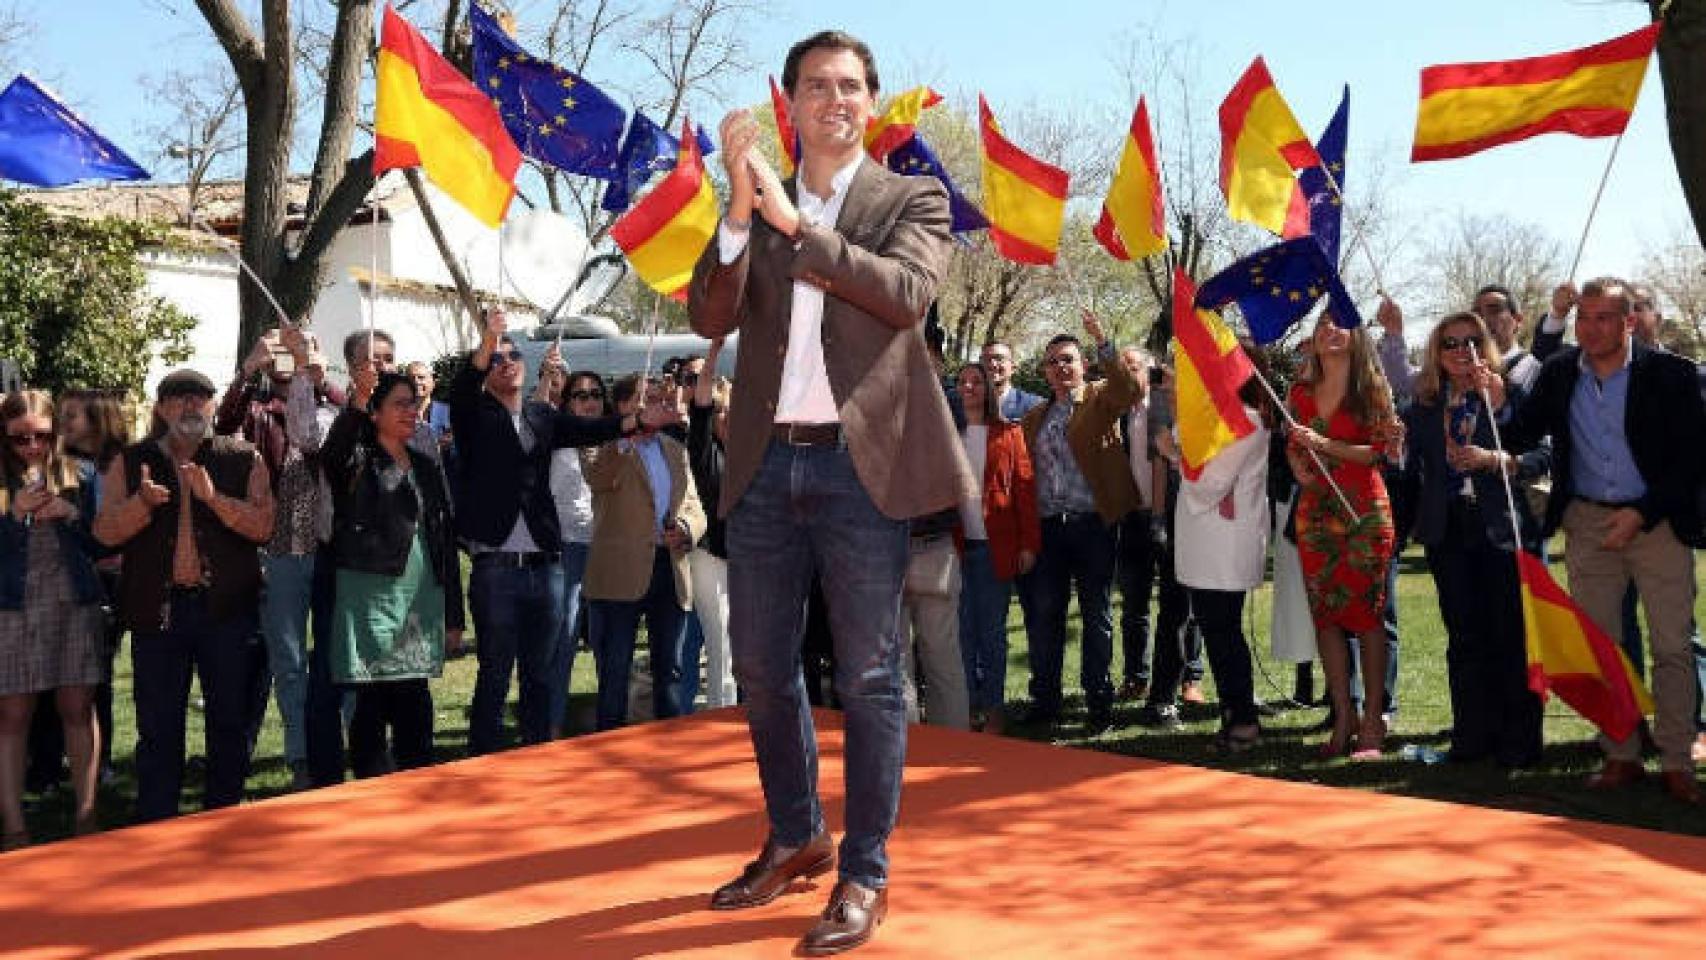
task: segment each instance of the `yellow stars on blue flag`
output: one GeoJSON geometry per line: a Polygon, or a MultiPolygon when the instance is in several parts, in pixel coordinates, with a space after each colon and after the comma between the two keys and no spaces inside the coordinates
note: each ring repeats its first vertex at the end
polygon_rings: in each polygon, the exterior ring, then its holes
{"type": "Polygon", "coordinates": [[[491,92],[508,132],[525,155],[567,172],[604,179],[616,178],[626,111],[597,87],[566,70],[522,50],[492,16],[475,3],[470,12],[473,27],[475,80],[491,92]],[[577,93],[571,97],[563,92],[572,89],[577,93]]]}
{"type": "Polygon", "coordinates": [[[1289,328],[1308,314],[1324,295],[1337,323],[1346,329],[1358,326],[1362,321],[1335,267],[1315,237],[1306,235],[1269,247],[1237,262],[1203,284],[1197,293],[1197,308],[1217,310],[1236,302],[1255,341],[1264,345],[1281,339],[1289,328]]]}

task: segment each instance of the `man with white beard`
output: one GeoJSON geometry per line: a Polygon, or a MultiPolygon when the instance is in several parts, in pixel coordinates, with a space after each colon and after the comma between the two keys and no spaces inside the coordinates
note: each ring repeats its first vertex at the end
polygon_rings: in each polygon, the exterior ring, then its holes
{"type": "Polygon", "coordinates": [[[228,807],[241,801],[247,774],[247,640],[255,631],[261,577],[258,550],[273,530],[274,507],[268,470],[252,444],[211,434],[213,382],[194,370],[178,370],[166,376],[157,387],[153,432],[116,458],[102,479],[101,506],[92,530],[97,541],[122,551],[123,566],[114,603],[123,624],[131,630],[138,737],[136,820],[144,822],[177,816],[184,769],[186,710],[192,670],[200,676],[204,701],[207,768],[204,808],[228,807]]]}

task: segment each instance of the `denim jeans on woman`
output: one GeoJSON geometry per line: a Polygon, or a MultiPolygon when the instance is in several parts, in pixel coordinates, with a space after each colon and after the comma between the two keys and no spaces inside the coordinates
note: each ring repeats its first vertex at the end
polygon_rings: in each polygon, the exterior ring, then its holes
{"type": "Polygon", "coordinates": [[[987,540],[967,540],[962,556],[962,586],[959,609],[961,642],[971,709],[975,711],[997,709],[1003,706],[1008,652],[1007,621],[1013,582],[999,579],[995,571],[987,540]]]}
{"type": "Polygon", "coordinates": [[[550,657],[549,674],[551,686],[548,704],[549,723],[553,728],[566,730],[568,697],[574,663],[578,650],[578,632],[581,620],[582,588],[589,550],[589,544],[565,541],[561,548],[561,565],[563,581],[562,621],[550,657]]]}
{"type": "Polygon", "coordinates": [[[284,733],[284,760],[292,770],[306,765],[308,755],[306,717],[308,690],[308,630],[316,557],[312,554],[262,555],[265,584],[261,610],[261,628],[267,644],[267,659],[272,676],[273,691],[284,733]]]}

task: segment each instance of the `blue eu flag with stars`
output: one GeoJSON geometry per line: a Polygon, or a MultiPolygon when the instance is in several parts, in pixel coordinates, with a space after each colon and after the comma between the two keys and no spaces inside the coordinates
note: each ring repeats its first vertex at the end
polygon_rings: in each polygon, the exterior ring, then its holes
{"type": "Polygon", "coordinates": [[[1335,267],[1315,237],[1306,235],[1274,245],[1238,261],[1203,284],[1197,292],[1197,308],[1217,310],[1236,302],[1257,344],[1277,342],[1326,295],[1336,325],[1348,329],[1361,325],[1361,319],[1335,267]]]}
{"type": "Polygon", "coordinates": [[[474,3],[472,11],[475,84],[494,102],[512,139],[527,156],[567,172],[604,179],[615,177],[626,111],[595,86],[575,74],[525,52],[490,14],[474,3]]]}
{"type": "Polygon", "coordinates": [[[84,180],[147,180],[150,174],[27,75],[20,74],[0,94],[0,178],[41,187],[56,187],[84,180]]]}
{"type": "MultiPolygon", "coordinates": [[[[1327,174],[1321,167],[1310,167],[1300,173],[1299,182],[1309,207],[1310,233],[1315,236],[1331,261],[1336,265],[1341,259],[1341,224],[1343,209],[1341,200],[1328,181],[1327,174]]],[[[1349,89],[1347,85],[1344,89],[1340,105],[1316,145],[1318,154],[1341,190],[1345,187],[1345,161],[1348,123],[1349,89]]]]}
{"type": "MultiPolygon", "coordinates": [[[[600,203],[601,208],[607,211],[619,213],[627,209],[634,197],[654,176],[674,169],[680,150],[679,140],[640,111],[636,110],[622,144],[615,171],[600,203]]],[[[701,157],[714,153],[715,146],[702,127],[694,126],[701,157]]]]}
{"type": "Polygon", "coordinates": [[[984,215],[959,191],[938,157],[919,134],[915,134],[891,152],[886,161],[889,169],[907,176],[928,175],[938,177],[949,194],[952,232],[960,233],[988,228],[989,224],[984,215]]]}

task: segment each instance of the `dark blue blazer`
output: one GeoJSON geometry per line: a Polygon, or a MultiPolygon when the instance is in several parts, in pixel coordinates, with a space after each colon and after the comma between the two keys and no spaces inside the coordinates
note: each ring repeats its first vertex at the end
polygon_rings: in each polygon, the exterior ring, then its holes
{"type": "MultiPolygon", "coordinates": [[[[1441,545],[1448,532],[1447,515],[1451,500],[1458,495],[1458,484],[1451,481],[1447,469],[1444,403],[1417,400],[1404,411],[1407,448],[1404,483],[1414,497],[1410,518],[1412,538],[1427,548],[1441,545]]],[[[1503,483],[1497,472],[1476,472],[1469,474],[1488,542],[1506,552],[1514,549],[1510,508],[1503,483]]],[[[1544,476],[1552,467],[1551,447],[1541,444],[1518,456],[1519,470],[1510,480],[1524,549],[1538,551],[1540,532],[1519,484],[1544,476]]],[[[1502,433],[1525,398],[1520,387],[1510,385],[1505,406],[1496,415],[1502,433]]],[[[1477,418],[1471,443],[1485,449],[1495,449],[1492,419],[1484,415],[1477,418]]]]}
{"type": "MultiPolygon", "coordinates": [[[[1650,530],[1668,519],[1677,537],[1688,543],[1698,539],[1702,519],[1697,502],[1706,465],[1706,406],[1697,365],[1688,359],[1633,342],[1624,429],[1635,464],[1648,490],[1634,505],[1643,517],[1643,530],[1650,530]]],[[[1508,429],[1508,441],[1513,451],[1529,450],[1550,436],[1553,448],[1553,483],[1542,533],[1548,536],[1558,528],[1564,510],[1575,493],[1571,469],[1572,440],[1569,419],[1570,403],[1581,373],[1579,365],[1580,347],[1566,346],[1546,361],[1527,400],[1516,408],[1508,429]]]]}

